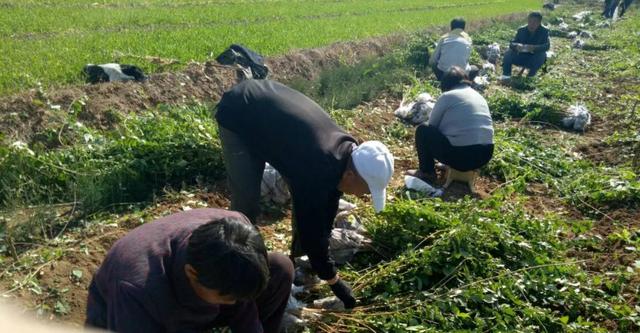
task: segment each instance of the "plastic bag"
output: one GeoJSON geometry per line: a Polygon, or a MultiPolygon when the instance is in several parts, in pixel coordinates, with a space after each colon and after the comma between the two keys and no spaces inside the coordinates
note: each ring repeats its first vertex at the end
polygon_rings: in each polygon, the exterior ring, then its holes
{"type": "Polygon", "coordinates": [[[283,204],[287,202],[290,198],[290,193],[286,182],[276,169],[271,166],[270,164],[266,163],[261,184],[261,196],[264,200],[271,201],[278,204],[283,204]]]}
{"type": "Polygon", "coordinates": [[[321,298],[323,299],[314,300],[313,304],[313,308],[331,310],[343,310],[345,309],[344,304],[342,301],[335,296],[329,296],[331,297],[321,298]]]}
{"type": "Polygon", "coordinates": [[[572,16],[576,21],[582,21],[586,18],[592,14],[592,12],[590,11],[582,11],[572,16]]]}
{"type": "Polygon", "coordinates": [[[435,100],[430,94],[426,93],[422,93],[417,96],[414,102],[405,105],[403,99],[399,108],[394,111],[394,115],[400,118],[413,124],[420,124],[427,121],[435,105],[435,100]]]}
{"type": "Polygon", "coordinates": [[[331,235],[329,239],[329,251],[331,256],[338,265],[349,262],[354,256],[358,252],[365,248],[372,241],[357,231],[343,228],[335,228],[331,231],[331,235]]]}
{"type": "Polygon", "coordinates": [[[567,110],[570,116],[563,118],[562,121],[563,126],[570,128],[577,131],[585,131],[587,127],[591,124],[591,115],[587,108],[582,104],[577,104],[570,106],[567,110]]]}
{"type": "Polygon", "coordinates": [[[501,53],[500,45],[497,43],[492,43],[492,44],[488,46],[487,53],[487,60],[491,63],[495,65],[498,61],[500,57],[501,53]]]}
{"type": "Polygon", "coordinates": [[[445,192],[441,189],[437,189],[426,182],[416,177],[410,176],[408,175],[404,177],[405,185],[407,188],[415,191],[420,192],[432,197],[437,197],[441,196],[445,192]]]}

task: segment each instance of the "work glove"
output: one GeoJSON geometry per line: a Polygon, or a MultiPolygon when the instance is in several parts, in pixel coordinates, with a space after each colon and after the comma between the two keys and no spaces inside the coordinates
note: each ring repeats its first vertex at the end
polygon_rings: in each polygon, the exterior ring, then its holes
{"type": "Polygon", "coordinates": [[[344,304],[346,309],[350,309],[354,308],[357,300],[353,297],[351,287],[345,282],[341,278],[337,282],[330,286],[332,291],[344,304]]]}

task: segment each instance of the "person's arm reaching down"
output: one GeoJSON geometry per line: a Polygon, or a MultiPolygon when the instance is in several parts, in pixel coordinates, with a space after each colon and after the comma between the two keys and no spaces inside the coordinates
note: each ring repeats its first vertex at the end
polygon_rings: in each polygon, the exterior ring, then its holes
{"type": "Polygon", "coordinates": [[[302,248],[309,258],[313,270],[318,274],[319,278],[328,282],[335,295],[344,302],[346,308],[351,308],[356,305],[350,287],[345,283],[339,279],[335,265],[329,254],[329,239],[333,225],[333,220],[336,214],[331,212],[330,195],[325,192],[320,191],[310,195],[302,196],[293,194],[296,225],[299,240],[302,248]]]}

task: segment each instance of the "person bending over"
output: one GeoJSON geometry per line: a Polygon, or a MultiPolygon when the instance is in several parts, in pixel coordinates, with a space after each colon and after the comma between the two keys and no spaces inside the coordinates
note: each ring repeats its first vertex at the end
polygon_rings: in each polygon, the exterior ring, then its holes
{"type": "Polygon", "coordinates": [[[293,279],[293,265],[288,257],[282,254],[268,253],[258,230],[240,213],[218,209],[196,209],[167,216],[135,228],[113,245],[91,282],[88,295],[86,326],[124,333],[191,332],[203,332],[214,327],[230,327],[233,332],[251,333],[278,332],[288,300],[293,279]]]}

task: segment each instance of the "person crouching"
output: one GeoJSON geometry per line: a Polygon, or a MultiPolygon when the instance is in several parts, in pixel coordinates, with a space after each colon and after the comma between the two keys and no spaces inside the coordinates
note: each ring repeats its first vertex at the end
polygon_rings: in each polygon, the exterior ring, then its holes
{"type": "Polygon", "coordinates": [[[437,101],[428,121],[416,127],[415,144],[419,160],[419,170],[409,170],[408,174],[422,179],[433,184],[436,183],[435,160],[462,172],[477,169],[487,164],[492,159],[494,147],[492,120],[487,102],[478,92],[471,88],[471,84],[463,69],[454,66],[445,74],[441,85],[443,93],[437,101]]]}

